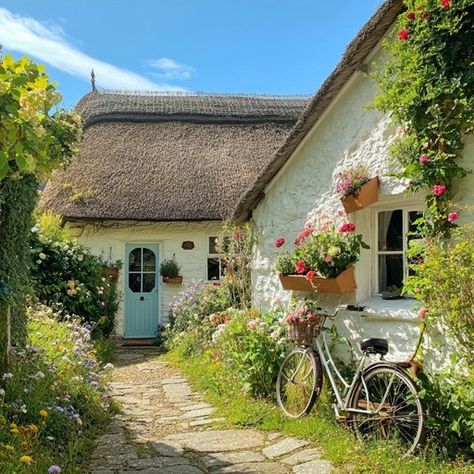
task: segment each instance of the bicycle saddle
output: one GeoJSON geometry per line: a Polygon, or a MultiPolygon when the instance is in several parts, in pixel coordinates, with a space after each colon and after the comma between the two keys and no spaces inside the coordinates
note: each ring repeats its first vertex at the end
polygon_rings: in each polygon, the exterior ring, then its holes
{"type": "Polygon", "coordinates": [[[386,339],[380,338],[366,338],[361,341],[360,346],[362,351],[366,353],[379,354],[383,356],[387,354],[389,349],[388,342],[386,339]]]}

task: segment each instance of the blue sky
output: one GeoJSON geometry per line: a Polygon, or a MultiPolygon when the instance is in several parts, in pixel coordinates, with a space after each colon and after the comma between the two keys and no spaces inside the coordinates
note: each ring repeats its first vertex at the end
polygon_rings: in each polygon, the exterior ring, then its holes
{"type": "Polygon", "coordinates": [[[337,63],[345,48],[360,28],[381,4],[382,0],[136,0],[0,0],[0,43],[5,51],[18,56],[26,53],[45,65],[52,79],[58,81],[66,106],[73,106],[80,97],[90,90],[90,69],[95,67],[97,87],[108,89],[141,89],[244,93],[290,94],[313,94],[337,63]]]}

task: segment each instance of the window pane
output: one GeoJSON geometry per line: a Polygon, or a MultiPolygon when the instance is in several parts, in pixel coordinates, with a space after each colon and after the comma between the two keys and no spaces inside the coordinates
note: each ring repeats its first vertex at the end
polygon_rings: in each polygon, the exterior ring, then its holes
{"type": "Polygon", "coordinates": [[[220,270],[219,259],[217,258],[208,258],[207,263],[207,278],[209,281],[214,280],[220,280],[220,270]]]}
{"type": "Polygon", "coordinates": [[[217,242],[218,238],[216,237],[209,237],[209,245],[208,249],[210,251],[207,253],[212,254],[216,254],[217,252],[217,242]]]}
{"type": "Polygon", "coordinates": [[[155,253],[151,250],[147,248],[143,248],[143,271],[148,272],[146,271],[154,272],[156,268],[156,264],[155,253]]]}
{"type": "Polygon", "coordinates": [[[136,293],[140,293],[141,291],[141,274],[139,273],[129,273],[129,287],[132,292],[136,293]]]}
{"type": "Polygon", "coordinates": [[[389,287],[394,286],[398,288],[402,287],[404,277],[403,266],[403,254],[398,255],[379,255],[379,292],[386,291],[389,287]]]}
{"type": "Polygon", "coordinates": [[[143,276],[143,291],[144,293],[148,293],[152,291],[155,287],[155,282],[156,274],[154,273],[144,273],[143,276]]]}
{"type": "Polygon", "coordinates": [[[135,248],[130,252],[129,257],[129,271],[141,271],[141,248],[135,248]]]}
{"type": "Polygon", "coordinates": [[[383,211],[378,214],[378,226],[379,230],[378,241],[378,247],[379,251],[403,251],[403,223],[402,210],[396,210],[394,211],[383,211]]]}

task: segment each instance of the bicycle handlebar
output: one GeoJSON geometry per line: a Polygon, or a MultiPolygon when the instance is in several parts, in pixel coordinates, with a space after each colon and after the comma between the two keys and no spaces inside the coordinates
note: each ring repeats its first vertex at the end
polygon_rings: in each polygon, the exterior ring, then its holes
{"type": "Polygon", "coordinates": [[[365,309],[365,306],[345,305],[341,305],[336,308],[336,310],[334,313],[330,313],[326,311],[324,311],[322,307],[317,307],[317,309],[320,313],[326,317],[332,318],[336,317],[338,313],[342,310],[361,312],[365,309]]]}

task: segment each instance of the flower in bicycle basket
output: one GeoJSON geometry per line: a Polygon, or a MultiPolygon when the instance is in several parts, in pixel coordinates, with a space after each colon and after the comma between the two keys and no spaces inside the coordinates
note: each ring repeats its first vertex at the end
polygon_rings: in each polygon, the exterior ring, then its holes
{"type": "Polygon", "coordinates": [[[303,274],[307,272],[308,272],[308,267],[306,263],[302,260],[299,260],[296,262],[295,269],[298,274],[303,274]]]}
{"type": "Polygon", "coordinates": [[[287,315],[285,319],[284,320],[285,323],[287,324],[291,324],[296,322],[296,318],[292,315],[287,315]]]}

